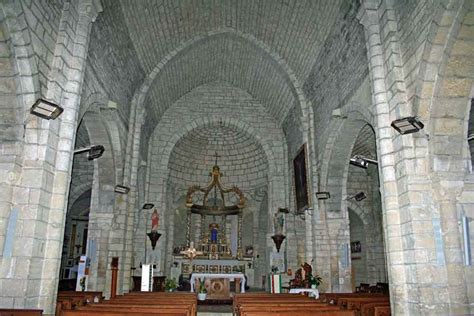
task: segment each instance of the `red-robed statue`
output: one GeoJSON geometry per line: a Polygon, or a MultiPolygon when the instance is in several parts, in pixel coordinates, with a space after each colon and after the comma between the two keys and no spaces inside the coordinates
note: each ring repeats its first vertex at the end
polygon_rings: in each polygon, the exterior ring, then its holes
{"type": "Polygon", "coordinates": [[[158,230],[159,222],[159,216],[156,209],[155,209],[151,216],[151,231],[156,231],[158,230]]]}

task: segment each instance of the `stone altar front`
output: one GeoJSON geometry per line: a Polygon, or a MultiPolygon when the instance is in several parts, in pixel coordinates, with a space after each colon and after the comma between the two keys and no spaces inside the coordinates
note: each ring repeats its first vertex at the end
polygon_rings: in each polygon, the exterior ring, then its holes
{"type": "MultiPolygon", "coordinates": [[[[223,282],[225,288],[221,288],[221,291],[224,292],[229,293],[229,282],[235,281],[236,288],[236,292],[239,292],[239,284],[240,286],[240,293],[245,293],[245,275],[242,273],[235,273],[223,274],[215,273],[217,274],[211,273],[193,273],[190,278],[191,292],[195,292],[195,285],[197,280],[202,280],[206,281],[211,279],[220,279],[227,280],[227,282],[223,282]]],[[[212,288],[207,290],[211,292],[211,296],[214,289],[212,288]]],[[[212,283],[209,285],[212,287],[212,283]]]]}

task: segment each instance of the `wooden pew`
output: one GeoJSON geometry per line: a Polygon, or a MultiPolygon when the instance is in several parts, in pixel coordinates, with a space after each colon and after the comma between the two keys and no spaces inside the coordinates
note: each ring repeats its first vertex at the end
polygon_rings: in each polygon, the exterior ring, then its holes
{"type": "Polygon", "coordinates": [[[329,306],[316,308],[307,306],[293,306],[289,305],[285,306],[273,306],[267,305],[266,308],[262,308],[262,306],[244,306],[241,310],[240,316],[292,316],[296,315],[301,316],[316,316],[320,315],[333,316],[355,316],[354,311],[346,310],[340,310],[335,306],[329,306]]]}
{"type": "Polygon", "coordinates": [[[387,307],[388,309],[388,314],[385,315],[390,315],[390,302],[374,302],[372,303],[363,303],[360,309],[360,315],[365,316],[369,316],[369,315],[373,316],[375,313],[375,307],[387,307]]]}
{"type": "Polygon", "coordinates": [[[374,316],[387,316],[391,315],[391,311],[390,306],[375,306],[373,309],[373,314],[370,314],[371,311],[369,309],[369,315],[374,316]]]}
{"type": "Polygon", "coordinates": [[[239,314],[239,307],[243,304],[247,304],[253,302],[259,302],[263,301],[267,302],[271,301],[273,302],[277,301],[283,303],[288,302],[286,303],[291,303],[296,301],[309,302],[316,302],[316,300],[308,298],[307,296],[295,294],[289,294],[285,293],[281,294],[259,293],[241,293],[243,294],[238,294],[234,296],[233,305],[233,310],[235,314],[239,314]]]}
{"type": "Polygon", "coordinates": [[[0,316],[32,316],[43,315],[43,310],[37,309],[6,309],[0,308],[0,316]]]}
{"type": "Polygon", "coordinates": [[[59,291],[57,295],[57,301],[60,302],[67,301],[71,301],[72,307],[84,305],[88,303],[101,302],[103,301],[103,297],[102,292],[96,291],[75,292],[71,291],[59,291]]]}
{"type": "Polygon", "coordinates": [[[119,315],[162,315],[185,316],[193,316],[197,314],[197,293],[174,293],[154,292],[152,293],[139,293],[116,296],[114,299],[104,301],[100,303],[77,307],[73,310],[63,311],[62,315],[106,315],[110,314],[119,315]]]}
{"type": "Polygon", "coordinates": [[[316,315],[338,315],[342,316],[349,315],[354,315],[354,311],[342,311],[338,306],[326,304],[305,296],[294,294],[274,294],[258,293],[252,294],[237,295],[234,298],[234,314],[242,316],[272,316],[301,315],[305,316],[316,315]]]}
{"type": "Polygon", "coordinates": [[[381,293],[320,293],[319,298],[320,301],[328,303],[337,305],[340,298],[363,297],[388,297],[388,295],[381,293]]]}
{"type": "Polygon", "coordinates": [[[389,298],[387,297],[356,297],[346,298],[344,297],[339,299],[338,304],[341,308],[342,309],[348,309],[358,311],[360,311],[361,305],[361,304],[368,303],[389,303],[389,298]]]}
{"type": "Polygon", "coordinates": [[[173,314],[177,314],[185,316],[194,316],[191,304],[175,304],[170,302],[167,304],[162,303],[153,305],[122,304],[97,304],[89,306],[78,307],[76,310],[78,311],[99,312],[120,312],[124,311],[131,312],[140,312],[144,315],[156,313],[160,313],[164,312],[173,314]]]}
{"type": "Polygon", "coordinates": [[[99,302],[103,302],[103,297],[102,292],[96,291],[86,291],[82,292],[68,291],[58,291],[57,298],[56,308],[55,315],[60,316],[63,310],[70,310],[78,306],[83,306],[89,303],[99,302]]]}
{"type": "Polygon", "coordinates": [[[116,299],[108,301],[104,301],[103,303],[93,305],[98,307],[107,306],[133,306],[137,305],[146,307],[151,306],[149,307],[154,307],[173,304],[171,305],[175,306],[189,306],[191,315],[196,315],[197,309],[197,300],[193,300],[177,298],[170,299],[166,298],[154,298],[153,300],[147,299],[131,299],[123,298],[121,299],[116,299]]]}

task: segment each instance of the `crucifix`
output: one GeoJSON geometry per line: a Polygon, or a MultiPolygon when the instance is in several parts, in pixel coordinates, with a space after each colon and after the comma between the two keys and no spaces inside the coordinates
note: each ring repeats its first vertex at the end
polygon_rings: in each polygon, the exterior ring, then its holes
{"type": "Polygon", "coordinates": [[[188,248],[187,249],[180,252],[180,253],[184,255],[190,259],[190,265],[191,269],[193,269],[192,262],[194,258],[198,255],[200,255],[204,253],[194,248],[194,242],[191,241],[188,248]]]}

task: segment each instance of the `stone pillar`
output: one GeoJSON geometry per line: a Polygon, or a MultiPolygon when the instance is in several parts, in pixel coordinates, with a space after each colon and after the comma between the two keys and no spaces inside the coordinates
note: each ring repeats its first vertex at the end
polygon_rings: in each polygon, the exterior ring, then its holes
{"type": "Polygon", "coordinates": [[[24,155],[21,170],[21,179],[14,189],[14,195],[20,196],[25,194],[31,196],[25,205],[19,205],[16,225],[23,228],[17,230],[13,239],[11,256],[1,260],[0,273],[2,288],[8,289],[8,298],[2,306],[21,308],[39,308],[44,310],[44,314],[53,314],[55,305],[62,248],[66,209],[78,112],[91,26],[101,7],[99,1],[83,0],[64,4],[48,78],[44,92],[44,97],[61,105],[65,109],[60,117],[52,122],[29,115],[25,129],[24,155]]]}
{"type": "MultiPolygon", "coordinates": [[[[461,242],[462,238],[459,227],[456,202],[464,186],[464,181],[448,180],[436,182],[435,187],[437,193],[440,212],[440,225],[442,236],[442,250],[440,247],[438,251],[444,251],[444,255],[446,267],[446,274],[447,291],[449,298],[449,314],[469,314],[469,298],[468,300],[463,260],[463,247],[461,242]]],[[[439,243],[440,239],[435,242],[439,243]]]]}
{"type": "Polygon", "coordinates": [[[391,137],[392,133],[390,125],[390,107],[388,101],[387,89],[385,81],[386,76],[381,34],[378,11],[379,1],[363,1],[358,15],[358,19],[364,27],[369,65],[369,73],[371,81],[372,95],[375,118],[375,127],[378,156],[383,208],[384,226],[387,256],[387,265],[389,269],[390,294],[392,314],[397,315],[409,314],[408,306],[409,298],[407,285],[408,281],[407,277],[408,273],[403,246],[401,219],[398,198],[398,184],[395,178],[395,165],[394,148],[391,137]]]}

